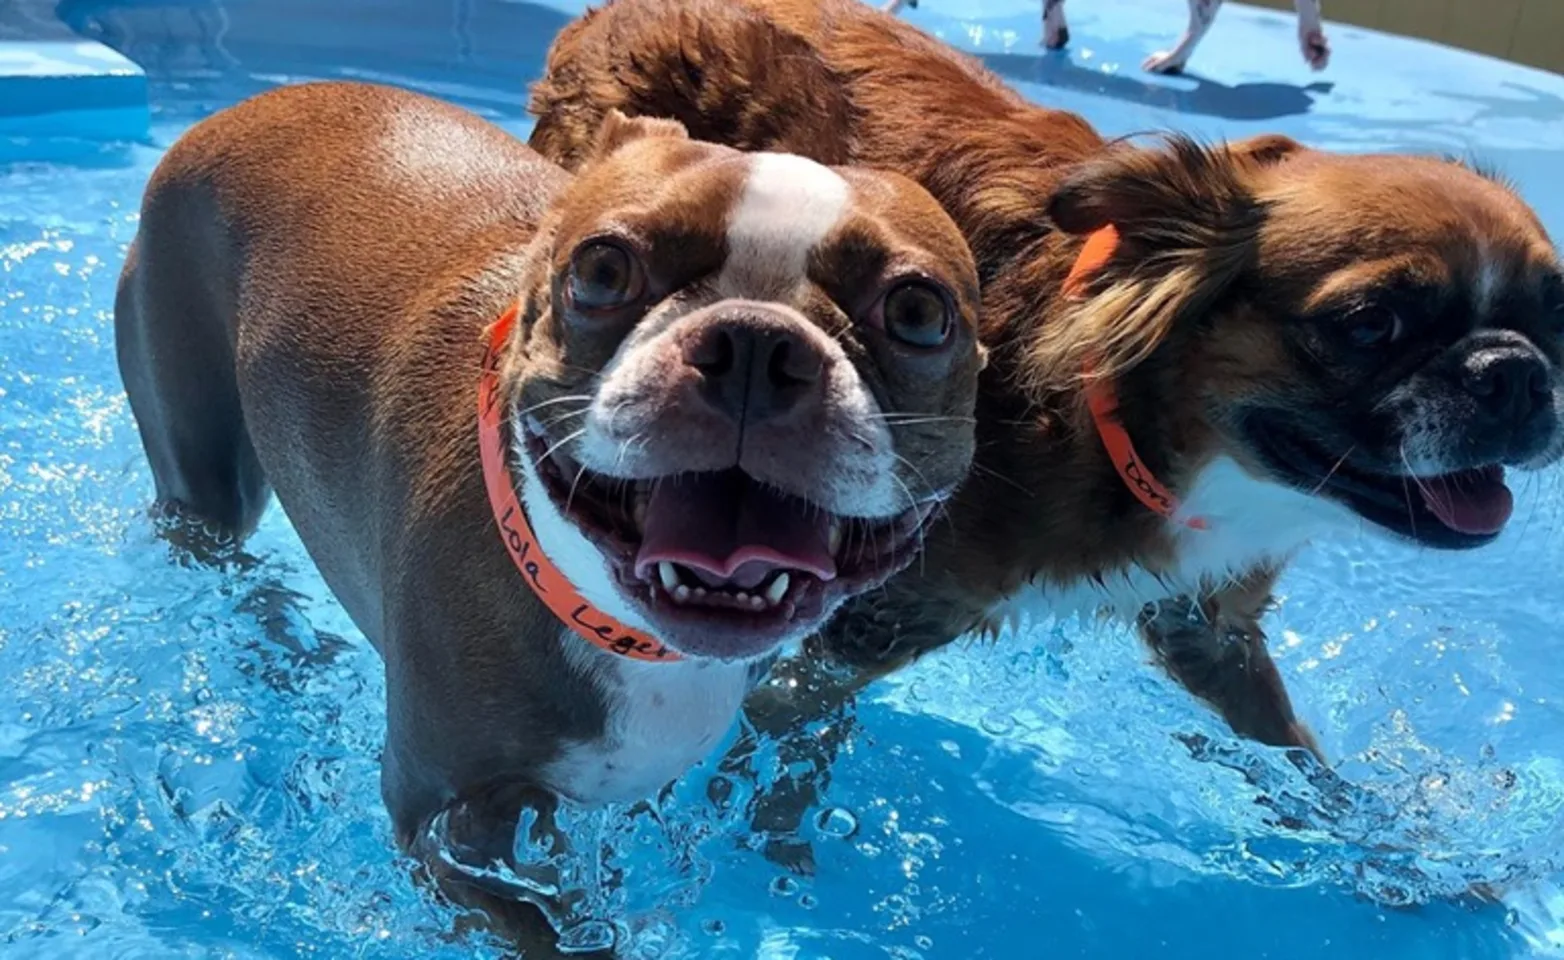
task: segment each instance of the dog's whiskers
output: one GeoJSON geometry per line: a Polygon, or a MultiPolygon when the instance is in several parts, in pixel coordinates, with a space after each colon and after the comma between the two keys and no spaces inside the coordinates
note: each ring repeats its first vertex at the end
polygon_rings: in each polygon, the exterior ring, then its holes
{"type": "MultiPolygon", "coordinates": [[[[1344,452],[1327,473],[1321,478],[1319,482],[1310,492],[1310,496],[1315,496],[1319,494],[1330,480],[1340,469],[1356,447],[1355,443],[1344,452]]],[[[1405,459],[1404,452],[1403,459],[1405,459]]]]}
{"type": "Polygon", "coordinates": [[[893,412],[868,415],[867,419],[883,421],[891,425],[903,426],[942,423],[957,423],[968,424],[977,422],[975,418],[954,416],[898,413],[893,412]]]}
{"type": "Polygon", "coordinates": [[[1406,471],[1402,478],[1403,492],[1408,511],[1409,524],[1413,537],[1417,535],[1415,506],[1411,497],[1407,480],[1410,479],[1427,498],[1429,492],[1427,488],[1416,474],[1406,454],[1404,439],[1398,446],[1398,453],[1406,471]]]}
{"type": "Polygon", "coordinates": [[[546,428],[551,428],[572,418],[584,415],[590,412],[590,407],[584,407],[577,410],[571,411],[552,417],[544,423],[546,428]]]}
{"type": "MultiPolygon", "coordinates": [[[[594,398],[590,395],[565,395],[544,400],[516,411],[514,416],[523,417],[540,409],[562,403],[585,401],[588,405],[594,398]]],[[[588,408],[583,406],[583,410],[588,408]]]]}
{"type": "Polygon", "coordinates": [[[643,439],[643,433],[638,432],[620,443],[615,463],[615,470],[621,469],[625,458],[632,446],[643,439]]]}
{"type": "Polygon", "coordinates": [[[549,447],[537,460],[540,465],[563,447],[584,435],[587,431],[584,427],[571,433],[549,447]]]}
{"type": "MultiPolygon", "coordinates": [[[[920,575],[926,572],[926,555],[923,550],[926,534],[925,526],[920,523],[917,533],[916,543],[912,547],[917,550],[920,566],[920,575]]],[[[891,477],[901,489],[907,500],[909,509],[914,511],[918,509],[919,504],[912,491],[893,471],[891,477]]],[[[898,459],[907,462],[898,455],[898,459]]]]}
{"type": "Polygon", "coordinates": [[[578,486],[586,471],[585,466],[579,466],[567,496],[564,509],[568,515],[578,486]]]}

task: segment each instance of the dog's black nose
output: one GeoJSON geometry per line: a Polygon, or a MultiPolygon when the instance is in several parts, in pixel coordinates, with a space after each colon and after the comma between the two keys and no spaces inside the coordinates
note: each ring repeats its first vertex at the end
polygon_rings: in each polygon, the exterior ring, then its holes
{"type": "Polygon", "coordinates": [[[1521,425],[1551,403],[1551,383],[1545,359],[1530,347],[1506,346],[1477,351],[1467,358],[1462,371],[1463,384],[1470,395],[1474,397],[1487,418],[1497,425],[1521,425]]]}
{"type": "Polygon", "coordinates": [[[684,360],[700,374],[699,393],[710,405],[737,421],[749,425],[785,417],[806,407],[821,394],[826,357],[802,321],[763,308],[726,310],[703,319],[684,342],[684,360]]]}

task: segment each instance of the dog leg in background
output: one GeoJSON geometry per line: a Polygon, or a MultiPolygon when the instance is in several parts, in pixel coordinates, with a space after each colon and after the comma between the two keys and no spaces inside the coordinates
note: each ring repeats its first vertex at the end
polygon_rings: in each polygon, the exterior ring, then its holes
{"type": "Polygon", "coordinates": [[[719,765],[724,774],[748,784],[754,791],[747,812],[752,832],[766,835],[765,857],[777,865],[801,875],[814,874],[813,847],[799,833],[806,816],[818,803],[830,780],[831,767],[857,727],[855,704],[857,694],[871,678],[807,653],[776,663],[766,681],[745,700],[745,733],[719,765]],[[772,748],[776,757],[763,765],[778,772],[774,778],[762,773],[762,757],[769,761],[772,748]]]}
{"type": "Polygon", "coordinates": [[[808,639],[802,655],[777,662],[765,682],[746,698],[744,713],[750,729],[723,761],[724,771],[755,786],[749,813],[754,830],[767,833],[766,858],[788,869],[805,874],[813,872],[813,852],[798,830],[829,784],[831,766],[856,729],[856,698],[863,689],[968,632],[992,635],[981,600],[943,598],[922,608],[909,602],[909,596],[930,597],[929,584],[917,578],[896,578],[881,589],[849,600],[821,633],[808,639]],[[768,780],[756,764],[775,745],[777,777],[768,780]]]}
{"type": "Polygon", "coordinates": [[[1070,35],[1064,12],[1064,0],[1044,0],[1043,11],[1043,32],[1042,43],[1047,50],[1058,50],[1063,48],[1069,43],[1070,35]]]}
{"type": "Polygon", "coordinates": [[[1322,70],[1328,65],[1330,53],[1328,42],[1324,34],[1320,0],[1295,0],[1295,7],[1298,18],[1298,34],[1301,52],[1306,63],[1314,70],[1322,70]]]}
{"type": "Polygon", "coordinates": [[[1215,708],[1236,733],[1269,745],[1307,749],[1324,763],[1324,758],[1312,732],[1297,718],[1278,669],[1269,655],[1259,619],[1270,605],[1276,571],[1265,570],[1253,572],[1198,603],[1186,598],[1173,598],[1151,606],[1138,622],[1143,637],[1165,670],[1186,689],[1215,708]]]}
{"type": "Polygon", "coordinates": [[[1185,31],[1173,49],[1154,53],[1143,62],[1143,69],[1153,73],[1171,74],[1180,73],[1217,16],[1222,0],[1187,0],[1189,9],[1189,21],[1185,31]]]}

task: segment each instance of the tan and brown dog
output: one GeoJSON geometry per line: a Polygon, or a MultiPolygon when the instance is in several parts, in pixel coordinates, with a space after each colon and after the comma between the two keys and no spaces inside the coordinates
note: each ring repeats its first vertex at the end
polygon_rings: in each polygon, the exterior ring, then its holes
{"type": "Polygon", "coordinates": [[[982,338],[993,353],[980,390],[978,460],[918,567],[846,607],[816,647],[855,672],[825,702],[956,638],[1027,617],[1103,612],[1139,624],[1157,660],[1239,732],[1270,744],[1319,750],[1291,705],[1259,624],[1277,576],[1297,550],[1315,535],[1365,526],[1425,546],[1465,550],[1494,540],[1512,512],[1505,469],[1538,470],[1564,455],[1564,289],[1558,255],[1533,211],[1503,183],[1445,158],[1331,155],[1274,135],[1216,147],[1173,136],[1154,149],[1104,141],[1081,117],[1028,103],[970,58],[857,0],[614,0],[565,29],[533,94],[534,147],[570,167],[580,162],[605,111],[677,118],[696,135],[742,147],[793,149],[823,162],[864,164],[908,174],[933,192],[968,236],[983,280],[982,338]]]}
{"type": "Polygon", "coordinates": [[[693,142],[678,124],[605,115],[574,179],[498,128],[450,105],[388,87],[333,83],[281,88],[201,122],[172,147],[151,179],[115,307],[120,368],[172,533],[203,526],[220,537],[243,538],[275,493],[331,589],[384,658],[389,706],[382,788],[399,839],[465,900],[507,912],[490,867],[508,862],[519,811],[550,810],[557,796],[584,803],[645,799],[707,754],[734,724],[742,699],[777,648],[817,630],[841,601],[879,584],[910,561],[929,516],[967,473],[973,448],[973,404],[983,354],[975,338],[975,266],[958,230],[928,194],[907,179],[693,142]]]}

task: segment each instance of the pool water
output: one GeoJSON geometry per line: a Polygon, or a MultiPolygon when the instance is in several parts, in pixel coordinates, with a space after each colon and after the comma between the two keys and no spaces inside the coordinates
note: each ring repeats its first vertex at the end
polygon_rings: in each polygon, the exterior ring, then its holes
{"type": "MultiPolygon", "coordinates": [[[[1344,796],[1278,753],[1241,742],[1150,668],[1127,632],[1065,623],[935,657],[881,687],[859,711],[856,736],[807,832],[815,844],[815,876],[794,876],[765,861],[731,810],[713,804],[712,767],[694,770],[648,811],[581,814],[576,829],[601,841],[582,878],[623,869],[628,882],[599,905],[626,920],[636,956],[810,958],[1208,957],[1514,957],[1543,953],[1555,922],[1539,904],[1470,910],[1445,898],[1476,879],[1547,890],[1564,856],[1564,666],[1560,479],[1554,473],[1519,481],[1517,520],[1499,543],[1477,554],[1439,554],[1363,537],[1319,546],[1286,577],[1272,643],[1295,700],[1354,789],[1344,796]]],[[[397,82],[460,102],[524,137],[523,87],[576,2],[190,2],[62,3],[65,20],[141,63],[153,81],[153,142],[84,148],[71,164],[0,166],[0,950],[5,957],[462,957],[497,954],[492,944],[453,938],[451,914],[422,893],[395,854],[377,783],[384,718],[379,662],[326,592],[279,510],[271,511],[251,547],[263,564],[242,576],[173,565],[142,515],[152,487],[113,363],[112,293],[144,184],[163,149],[201,115],[275,84],[329,76],[397,82]]],[[[1066,58],[1038,55],[1036,2],[927,0],[911,19],[984,56],[1031,97],[1079,110],[1110,133],[1174,126],[1212,137],[1278,130],[1334,150],[1402,149],[1473,153],[1513,177],[1556,235],[1564,235],[1564,79],[1434,47],[1336,27],[1331,71],[1309,76],[1293,48],[1291,16],[1229,7],[1196,57],[1201,79],[1144,78],[1138,61],[1179,30],[1184,5],[1166,0],[1071,5],[1075,46],[1066,58]]]]}

